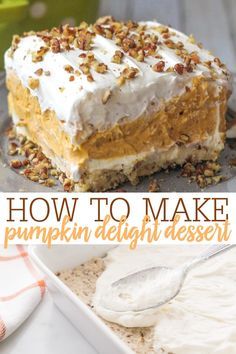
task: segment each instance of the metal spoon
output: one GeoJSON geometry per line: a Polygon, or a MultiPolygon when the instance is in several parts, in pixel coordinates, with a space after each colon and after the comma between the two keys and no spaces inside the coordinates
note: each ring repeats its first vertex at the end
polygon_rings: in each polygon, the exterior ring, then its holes
{"type": "Polygon", "coordinates": [[[175,269],[164,267],[154,267],[131,274],[112,283],[110,289],[110,296],[103,298],[103,306],[110,310],[118,312],[125,312],[129,311],[136,312],[140,312],[159,307],[170,301],[178,295],[183,285],[185,279],[188,273],[191,269],[207,260],[228,250],[236,245],[222,244],[209,247],[201,254],[190,261],[175,269]],[[111,297],[114,301],[110,301],[111,297]]]}

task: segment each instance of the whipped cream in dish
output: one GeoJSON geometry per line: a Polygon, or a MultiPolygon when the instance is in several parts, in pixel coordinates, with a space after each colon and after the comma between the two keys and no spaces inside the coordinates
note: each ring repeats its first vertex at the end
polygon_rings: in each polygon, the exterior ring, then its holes
{"type": "MultiPolygon", "coordinates": [[[[121,312],[114,310],[108,310],[104,305],[104,301],[114,301],[117,297],[110,297],[109,290],[111,284],[117,280],[129,274],[155,266],[164,266],[175,268],[190,260],[201,252],[205,246],[176,246],[140,247],[134,251],[130,251],[126,246],[120,246],[110,251],[105,259],[106,269],[98,280],[94,300],[95,311],[106,320],[128,327],[135,327],[154,326],[153,346],[156,353],[164,353],[187,354],[230,354],[236,354],[236,250],[234,249],[201,265],[196,269],[191,271],[186,280],[181,291],[177,297],[162,307],[140,312],[129,311],[121,312]]],[[[138,295],[143,291],[133,287],[129,292],[129,300],[139,302],[141,307],[146,298],[138,295]]],[[[150,288],[145,288],[144,292],[153,292],[154,297],[156,289],[150,288]]],[[[112,304],[114,309],[117,304],[112,304]]]]}
{"type": "MultiPolygon", "coordinates": [[[[189,37],[177,31],[171,29],[173,43],[182,42],[188,52],[197,52],[202,63],[197,64],[194,72],[179,75],[172,71],[167,72],[169,68],[182,61],[175,51],[167,47],[163,41],[158,52],[166,64],[166,72],[154,72],[152,66],[158,61],[154,56],[147,57],[144,62],[140,62],[124,52],[124,57],[121,64],[112,63],[113,54],[121,48],[114,41],[98,34],[94,38],[91,50],[96,59],[105,64],[108,69],[104,76],[92,70],[94,81],[89,82],[83,72],[75,76],[73,81],[69,81],[69,74],[64,68],[69,65],[75,70],[79,71],[82,60],[79,56],[85,52],[77,47],[72,50],[56,53],[50,50],[44,55],[44,60],[39,62],[33,62],[30,54],[38,51],[45,43],[38,35],[29,35],[21,38],[13,56],[9,56],[10,50],[5,53],[5,67],[7,72],[12,70],[17,76],[25,87],[29,88],[32,95],[37,97],[42,111],[54,110],[60,122],[63,130],[68,133],[72,143],[82,143],[95,131],[103,131],[125,120],[133,120],[140,116],[154,112],[166,101],[185,92],[186,86],[191,87],[193,77],[202,76],[211,79],[211,69],[215,70],[219,86],[229,86],[230,82],[227,70],[220,67],[214,61],[214,57],[207,51],[191,41],[189,37]],[[137,77],[124,85],[118,86],[117,79],[126,66],[138,69],[137,77]],[[40,76],[40,84],[38,88],[32,89],[29,84],[29,77],[37,78],[35,71],[42,70],[51,74],[40,76]],[[106,105],[102,103],[104,95],[108,90],[112,94],[106,105]],[[211,68],[202,64],[208,61],[212,61],[211,68]],[[77,132],[81,133],[78,140],[77,132]]],[[[139,23],[146,26],[146,33],[160,35],[157,29],[160,23],[148,21],[139,23]]]]}

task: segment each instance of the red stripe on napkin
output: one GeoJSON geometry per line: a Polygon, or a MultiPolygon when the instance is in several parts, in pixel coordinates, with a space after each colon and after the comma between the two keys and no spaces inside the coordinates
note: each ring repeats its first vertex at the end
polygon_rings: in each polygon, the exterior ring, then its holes
{"type": "Polygon", "coordinates": [[[3,338],[5,337],[6,332],[6,328],[5,324],[1,318],[0,319],[0,341],[4,339],[3,338]]]}
{"type": "Polygon", "coordinates": [[[0,296],[0,301],[2,302],[11,300],[15,298],[20,295],[26,291],[39,286],[40,288],[41,286],[40,282],[41,281],[34,283],[24,288],[23,288],[15,293],[5,296],[0,296]]]}
{"type": "MultiPolygon", "coordinates": [[[[20,313],[21,309],[14,309],[14,304],[21,300],[20,296],[24,293],[31,290],[33,292],[29,294],[29,302],[32,299],[35,308],[43,296],[45,292],[46,286],[45,282],[42,277],[39,273],[30,259],[28,253],[22,245],[16,245],[15,248],[14,253],[5,251],[0,255],[0,262],[4,262],[3,268],[1,266],[1,271],[7,270],[8,268],[12,270],[12,266],[14,265],[16,273],[17,275],[17,269],[20,265],[22,280],[22,285],[16,287],[8,286],[13,291],[6,292],[8,288],[4,289],[6,294],[2,297],[0,293],[0,302],[2,302],[3,310],[7,306],[3,303],[9,301],[8,308],[9,306],[9,320],[7,311],[2,318],[0,313],[0,342],[7,337],[12,333],[21,325],[22,321],[22,317],[20,313]],[[14,302],[18,296],[17,302],[14,302]],[[8,264],[12,262],[14,262],[14,264],[8,264]],[[26,278],[29,281],[25,281],[26,278]]],[[[23,307],[22,313],[26,312],[23,307]]],[[[25,297],[22,297],[22,301],[24,301],[25,297]]],[[[9,279],[9,281],[15,281],[10,279],[9,279]]],[[[29,314],[27,314],[26,317],[27,318],[29,314]]]]}
{"type": "Polygon", "coordinates": [[[28,253],[26,252],[21,253],[23,254],[19,254],[11,256],[0,256],[0,261],[8,261],[18,259],[22,257],[27,257],[28,255],[28,253]]]}
{"type": "MultiPolygon", "coordinates": [[[[23,259],[28,269],[36,281],[38,286],[39,286],[41,294],[41,298],[44,295],[45,291],[46,285],[43,279],[40,279],[39,273],[38,273],[36,269],[33,265],[29,257],[23,257],[23,259]]],[[[21,255],[24,254],[24,247],[21,245],[17,245],[17,248],[21,255]]]]}

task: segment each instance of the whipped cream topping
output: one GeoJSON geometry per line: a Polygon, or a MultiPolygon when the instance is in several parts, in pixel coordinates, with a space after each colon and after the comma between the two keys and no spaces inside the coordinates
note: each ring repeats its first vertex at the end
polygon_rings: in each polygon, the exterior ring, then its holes
{"type": "MultiPolygon", "coordinates": [[[[128,327],[134,327],[155,326],[153,342],[155,353],[164,353],[187,354],[207,354],[211,353],[224,354],[229,353],[236,354],[236,307],[235,303],[236,285],[236,250],[234,249],[197,267],[188,276],[179,295],[169,303],[157,309],[153,309],[142,312],[135,312],[131,311],[121,312],[109,310],[103,306],[104,297],[109,295],[108,289],[113,282],[129,274],[155,266],[165,266],[174,268],[190,260],[201,252],[205,246],[169,246],[148,247],[140,247],[134,251],[130,251],[127,247],[121,246],[109,251],[105,259],[106,269],[97,281],[96,292],[94,298],[95,311],[106,320],[128,327]]],[[[133,296],[142,306],[146,299],[138,297],[134,286],[133,296]]],[[[149,288],[145,290],[151,292],[155,289],[149,288]]],[[[109,301],[115,301],[115,297],[109,301]]]]}
{"type": "Polygon", "coordinates": [[[141,63],[123,51],[124,56],[120,65],[111,61],[116,50],[123,50],[116,44],[114,39],[109,39],[98,34],[94,37],[92,46],[90,51],[98,61],[107,65],[107,71],[103,74],[99,73],[92,69],[90,71],[95,81],[89,82],[85,74],[81,72],[70,81],[70,75],[64,68],[69,65],[75,70],[80,71],[80,66],[83,61],[79,56],[87,51],[76,48],[72,50],[55,53],[50,49],[43,57],[43,61],[37,62],[32,62],[32,53],[37,51],[46,44],[40,37],[34,34],[21,38],[13,55],[10,55],[11,48],[5,53],[5,67],[8,74],[12,71],[17,75],[25,87],[29,89],[32,95],[37,97],[42,111],[51,110],[55,111],[63,130],[68,133],[72,143],[79,144],[83,142],[95,131],[103,131],[126,120],[133,120],[142,115],[156,111],[161,104],[173,97],[185,93],[186,86],[191,87],[192,78],[196,76],[204,76],[211,79],[211,69],[215,71],[217,85],[229,85],[229,76],[227,70],[219,66],[210,53],[191,41],[189,37],[177,31],[171,29],[171,40],[175,43],[182,42],[186,50],[191,53],[196,51],[201,61],[195,68],[193,72],[186,72],[182,75],[168,69],[183,61],[174,49],[168,47],[158,30],[159,23],[150,21],[139,23],[146,26],[145,33],[156,34],[161,40],[158,46],[158,53],[163,59],[158,59],[153,56],[149,56],[141,63]],[[127,80],[121,87],[116,81],[127,66],[138,69],[137,77],[131,80],[127,80]],[[155,72],[152,67],[160,60],[165,61],[165,72],[155,72]],[[39,86],[33,89],[29,86],[29,78],[36,78],[39,82],[39,86]],[[51,75],[42,75],[38,77],[35,73],[39,68],[51,75]],[[109,89],[110,95],[108,100],[104,105],[103,98],[109,89]],[[208,61],[212,61],[211,67],[202,64],[208,61]]]}

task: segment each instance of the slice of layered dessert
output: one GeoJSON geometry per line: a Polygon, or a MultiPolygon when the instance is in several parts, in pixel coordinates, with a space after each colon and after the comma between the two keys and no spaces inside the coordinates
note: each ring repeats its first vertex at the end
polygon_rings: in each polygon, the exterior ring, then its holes
{"type": "Polygon", "coordinates": [[[219,59],[214,57],[192,38],[156,22],[119,22],[110,17],[100,18],[94,25],[81,24],[77,27],[63,26],[39,32],[26,33],[22,36],[15,36],[10,49],[5,54],[5,64],[9,94],[9,109],[18,133],[23,134],[40,146],[48,158],[74,182],[77,190],[105,191],[127,180],[136,184],[139,178],[175,164],[181,165],[187,161],[194,163],[205,160],[216,160],[224,146],[225,130],[225,113],[231,88],[229,72],[219,59]]]}

